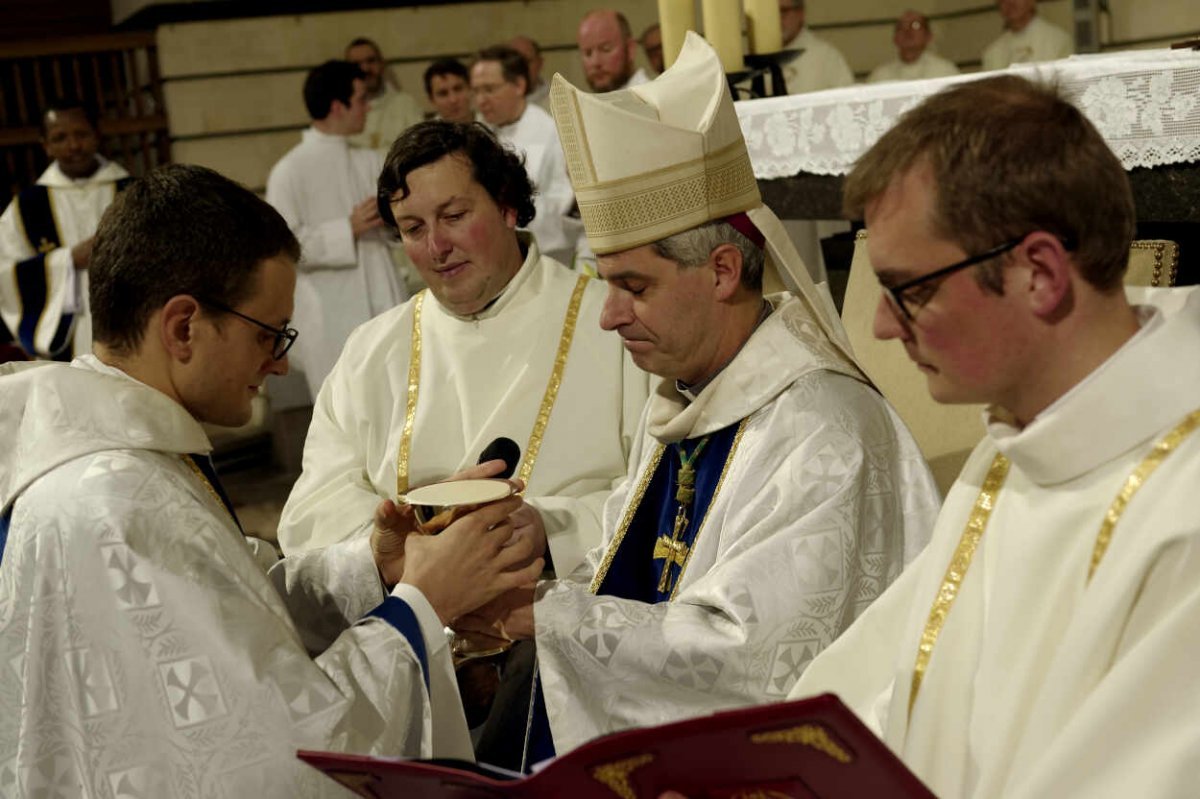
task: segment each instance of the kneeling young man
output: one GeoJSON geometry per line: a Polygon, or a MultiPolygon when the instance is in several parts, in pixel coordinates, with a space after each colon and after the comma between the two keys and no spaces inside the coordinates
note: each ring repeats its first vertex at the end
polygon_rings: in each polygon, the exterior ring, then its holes
{"type": "Polygon", "coordinates": [[[542,569],[527,539],[510,540],[517,499],[487,507],[435,537],[405,542],[386,532],[276,562],[274,552],[244,537],[206,454],[211,448],[200,422],[234,426],[248,421],[251,401],[267,374],[286,374],[298,244],[280,215],[245,189],[200,166],[169,166],[141,178],[118,198],[99,224],[91,268],[95,352],[67,364],[7,365],[0,373],[0,594],[0,764],[8,796],[42,796],[53,787],[69,795],[215,797],[342,795],[343,790],[294,758],[299,747],[407,755],[471,756],[442,624],[542,569]]]}

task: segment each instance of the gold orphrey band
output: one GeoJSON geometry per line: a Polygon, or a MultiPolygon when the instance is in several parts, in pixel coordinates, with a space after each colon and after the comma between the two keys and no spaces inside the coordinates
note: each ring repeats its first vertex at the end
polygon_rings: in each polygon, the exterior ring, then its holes
{"type": "MultiPolygon", "coordinates": [[[[527,485],[539,453],[543,437],[555,404],[567,361],[585,289],[589,279],[587,275],[579,275],[566,312],[553,366],[517,476],[527,485]]],[[[426,291],[422,291],[415,300],[411,339],[410,360],[404,426],[402,431],[397,464],[397,495],[403,495],[408,489],[412,437],[419,390],[421,358],[421,308],[426,291]]]]}
{"type": "MultiPolygon", "coordinates": [[[[909,719],[936,641],[985,529],[1000,489],[1007,475],[1009,462],[998,453],[993,461],[932,607],[921,638],[915,663],[908,706],[909,719]]],[[[1089,584],[1107,551],[1116,526],[1133,497],[1165,459],[1187,439],[1200,425],[1200,408],[1187,416],[1174,428],[1159,440],[1128,477],[1107,511],[1096,538],[1087,576],[1089,584]]]]}

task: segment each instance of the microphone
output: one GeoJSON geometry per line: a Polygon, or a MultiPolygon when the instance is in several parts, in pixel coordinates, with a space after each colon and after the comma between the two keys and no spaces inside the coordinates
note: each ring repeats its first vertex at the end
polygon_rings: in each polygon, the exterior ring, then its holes
{"type": "Polygon", "coordinates": [[[504,461],[506,465],[504,471],[495,477],[502,479],[508,479],[515,473],[521,458],[521,451],[519,445],[514,441],[506,437],[498,437],[485,447],[476,463],[482,463],[492,460],[500,459],[504,461]]]}

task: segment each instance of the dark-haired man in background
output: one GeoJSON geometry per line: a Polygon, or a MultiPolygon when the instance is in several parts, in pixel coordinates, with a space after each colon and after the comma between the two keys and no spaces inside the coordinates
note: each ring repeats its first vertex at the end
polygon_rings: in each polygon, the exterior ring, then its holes
{"type": "Polygon", "coordinates": [[[296,291],[296,321],[307,334],[295,353],[314,399],[353,328],[402,301],[409,296],[389,250],[391,243],[375,204],[375,182],[382,165],[382,154],[377,150],[349,147],[348,136],[362,132],[367,111],[365,77],[356,65],[343,61],[329,61],[311,70],[304,84],[304,99],[313,124],[302,133],[302,140],[273,167],[267,181],[267,199],[283,216],[303,246],[296,291]]]}
{"type": "Polygon", "coordinates": [[[175,165],[148,174],[120,196],[98,226],[92,268],[95,351],[68,364],[8,364],[0,372],[0,633],[0,660],[8,671],[0,686],[0,752],[6,797],[131,795],[199,799],[262,796],[344,796],[344,790],[294,758],[297,747],[414,756],[472,756],[441,626],[482,600],[541,571],[532,541],[516,538],[507,517],[520,501],[495,503],[433,537],[402,543],[384,530],[345,545],[278,562],[273,550],[244,537],[206,454],[211,447],[200,423],[245,424],[257,389],[268,374],[285,374],[296,331],[289,327],[299,245],[281,216],[249,191],[204,168],[175,165]]]}
{"type": "Polygon", "coordinates": [[[437,119],[450,122],[469,123],[474,120],[474,113],[471,106],[470,77],[466,66],[456,59],[447,57],[435,60],[426,69],[423,76],[425,91],[430,102],[434,108],[437,119]]]}
{"type": "Polygon", "coordinates": [[[18,194],[0,217],[0,342],[17,341],[28,354],[64,360],[90,351],[91,333],[87,284],[93,233],[104,210],[130,178],[122,167],[98,155],[99,137],[94,112],[77,99],[62,99],[47,105],[42,114],[42,144],[52,163],[32,186],[18,194]]]}

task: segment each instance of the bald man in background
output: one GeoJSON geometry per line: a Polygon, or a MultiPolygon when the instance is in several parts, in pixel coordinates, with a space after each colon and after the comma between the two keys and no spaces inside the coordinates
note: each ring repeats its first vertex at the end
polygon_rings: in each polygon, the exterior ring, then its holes
{"type": "Polygon", "coordinates": [[[600,9],[586,13],[578,28],[577,41],[588,85],[592,91],[597,93],[615,91],[646,83],[650,78],[635,62],[637,43],[627,18],[620,12],[610,9],[600,9]]]}

